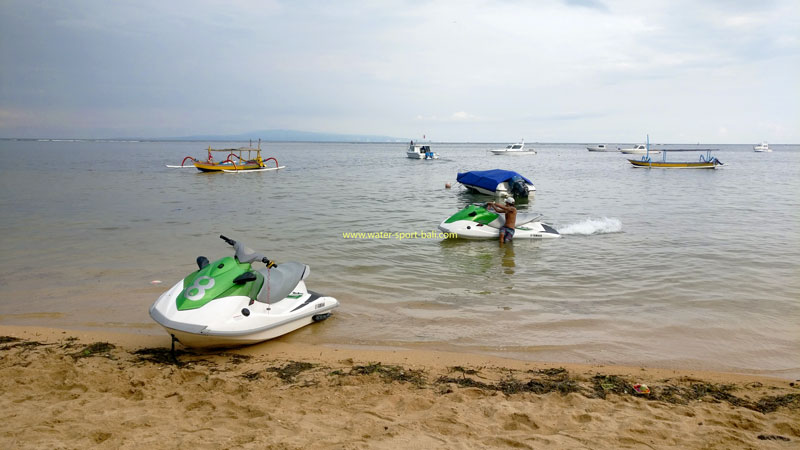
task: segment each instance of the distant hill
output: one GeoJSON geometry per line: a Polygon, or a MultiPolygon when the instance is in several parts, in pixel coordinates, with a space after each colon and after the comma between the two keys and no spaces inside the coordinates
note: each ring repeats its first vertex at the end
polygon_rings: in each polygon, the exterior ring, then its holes
{"type": "Polygon", "coordinates": [[[293,142],[297,141],[304,142],[405,142],[409,139],[385,136],[325,133],[290,130],[263,130],[231,135],[199,135],[179,137],[163,138],[159,140],[222,141],[241,141],[254,140],[286,142],[293,142]]]}

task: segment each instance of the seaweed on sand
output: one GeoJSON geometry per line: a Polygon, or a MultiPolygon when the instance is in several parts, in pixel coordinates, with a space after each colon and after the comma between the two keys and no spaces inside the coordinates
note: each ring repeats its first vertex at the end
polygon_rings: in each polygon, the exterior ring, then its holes
{"type": "Polygon", "coordinates": [[[800,394],[787,394],[780,396],[769,396],[761,398],[754,404],[752,409],[754,409],[764,414],[776,411],[780,407],[785,407],[795,409],[800,409],[800,394]]]}
{"type": "Polygon", "coordinates": [[[616,375],[595,375],[592,380],[594,396],[597,398],[605,399],[608,393],[612,393],[620,395],[633,392],[633,386],[621,377],[616,375]]]}
{"type": "Polygon", "coordinates": [[[468,369],[461,366],[452,366],[447,369],[451,372],[459,372],[463,375],[476,375],[480,372],[479,371],[474,369],[468,369]]]}
{"type": "Polygon", "coordinates": [[[257,371],[250,371],[243,373],[241,376],[247,380],[252,381],[256,380],[261,378],[261,373],[257,371]]]}
{"type": "Polygon", "coordinates": [[[280,379],[287,383],[294,382],[296,376],[305,371],[312,369],[314,365],[306,362],[290,361],[282,367],[271,367],[264,370],[267,372],[275,372],[280,379]]]}
{"type": "Polygon", "coordinates": [[[107,342],[96,342],[86,346],[82,349],[69,355],[76,359],[97,356],[113,359],[111,352],[115,347],[114,345],[107,342]]]}
{"type": "Polygon", "coordinates": [[[220,356],[226,356],[230,358],[229,360],[232,364],[237,365],[241,364],[253,358],[249,355],[245,355],[234,353],[221,353],[220,356]]]}
{"type": "Polygon", "coordinates": [[[25,351],[37,347],[47,345],[37,341],[30,341],[10,336],[0,336],[0,344],[8,344],[1,347],[0,346],[0,350],[9,350],[13,348],[19,348],[25,351]]]}
{"type": "Polygon", "coordinates": [[[426,379],[423,370],[407,369],[399,366],[391,365],[384,365],[380,363],[371,363],[367,365],[358,365],[352,366],[350,370],[346,373],[342,371],[338,370],[331,372],[331,375],[349,376],[370,375],[376,374],[382,379],[388,382],[396,381],[401,382],[408,382],[422,388],[426,383],[426,379]]]}
{"type": "Polygon", "coordinates": [[[9,343],[16,342],[20,341],[20,339],[15,337],[9,336],[0,336],[0,344],[4,344],[9,343]]]}
{"type": "Polygon", "coordinates": [[[568,378],[568,371],[562,367],[557,368],[543,369],[534,371],[530,370],[527,372],[546,376],[549,377],[553,377],[568,378]]]}
{"type": "MultiPolygon", "coordinates": [[[[641,398],[652,401],[662,401],[673,404],[681,404],[686,405],[693,401],[701,401],[706,398],[716,402],[725,402],[733,406],[746,408],[766,414],[775,411],[780,407],[795,408],[800,408],[800,394],[788,394],[780,396],[765,396],[754,402],[737,396],[730,393],[738,388],[734,385],[705,383],[692,379],[683,379],[692,383],[688,386],[681,386],[670,384],[662,385],[653,387],[650,395],[641,398]]],[[[633,395],[632,386],[625,380],[617,376],[596,375],[593,379],[595,395],[604,399],[606,393],[611,392],[621,395],[626,394],[633,395]]]]}
{"type": "Polygon", "coordinates": [[[477,388],[483,390],[491,391],[495,391],[499,390],[495,385],[489,384],[466,377],[457,378],[441,376],[434,382],[437,384],[455,384],[461,387],[470,388],[477,388]]]}
{"type": "Polygon", "coordinates": [[[132,353],[137,356],[139,362],[147,362],[156,364],[171,365],[180,367],[186,364],[178,359],[178,356],[187,355],[194,355],[194,353],[188,352],[181,350],[173,350],[166,348],[144,348],[133,351],[132,353]]]}
{"type": "Polygon", "coordinates": [[[63,349],[72,349],[78,347],[79,343],[79,338],[72,336],[65,338],[63,343],[59,346],[63,349]]]}
{"type": "Polygon", "coordinates": [[[527,393],[542,394],[553,392],[564,394],[581,391],[578,382],[569,377],[566,369],[550,369],[550,370],[534,372],[545,376],[544,377],[532,378],[527,381],[518,380],[512,376],[507,377],[495,384],[489,384],[466,377],[462,376],[461,378],[441,377],[435,383],[442,384],[452,383],[464,387],[471,387],[491,391],[498,391],[508,395],[527,392],[527,393]]]}

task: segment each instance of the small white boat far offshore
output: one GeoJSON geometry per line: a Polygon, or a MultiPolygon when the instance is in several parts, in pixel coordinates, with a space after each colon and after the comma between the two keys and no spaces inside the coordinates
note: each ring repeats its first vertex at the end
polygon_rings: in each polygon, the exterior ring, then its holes
{"type": "Polygon", "coordinates": [[[643,144],[639,144],[632,148],[624,149],[619,149],[619,152],[626,154],[655,154],[662,153],[658,150],[650,149],[647,148],[650,147],[643,144]]]}
{"type": "Polygon", "coordinates": [[[595,146],[590,146],[586,147],[588,151],[595,152],[605,152],[618,151],[607,148],[606,144],[599,144],[595,146]]]}
{"type": "Polygon", "coordinates": [[[762,142],[761,144],[755,145],[753,147],[754,151],[757,152],[769,152],[773,151],[769,148],[769,146],[767,142],[762,142]]]}
{"type": "Polygon", "coordinates": [[[407,157],[413,159],[439,159],[439,154],[432,151],[429,143],[416,143],[412,140],[409,145],[407,152],[407,157]]]}
{"type": "Polygon", "coordinates": [[[521,142],[509,145],[503,149],[496,149],[490,151],[495,155],[527,155],[536,154],[536,151],[533,149],[525,149],[524,139],[521,142]]]}

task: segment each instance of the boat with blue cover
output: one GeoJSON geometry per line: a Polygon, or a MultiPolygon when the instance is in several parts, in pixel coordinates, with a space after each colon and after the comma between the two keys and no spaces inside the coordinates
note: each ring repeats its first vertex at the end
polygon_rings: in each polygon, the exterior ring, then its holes
{"type": "Polygon", "coordinates": [[[466,187],[469,191],[477,193],[502,197],[527,197],[535,192],[535,187],[531,180],[514,171],[499,169],[491,169],[493,170],[471,171],[457,174],[457,181],[466,187]]]}

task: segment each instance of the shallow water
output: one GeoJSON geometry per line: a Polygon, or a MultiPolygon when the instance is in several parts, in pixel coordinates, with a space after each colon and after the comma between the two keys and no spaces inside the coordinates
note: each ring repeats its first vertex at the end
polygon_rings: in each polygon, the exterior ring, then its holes
{"type": "Polygon", "coordinates": [[[195,256],[221,257],[230,253],[219,233],[244,241],[277,261],[300,260],[313,266],[309,288],[337,297],[343,304],[333,319],[282,338],[293,341],[380,346],[394,345],[497,354],[531,360],[658,366],[750,372],[797,378],[800,374],[800,207],[800,152],[796,146],[776,146],[773,153],[754,153],[750,145],[713,146],[726,165],[716,170],[635,170],[621,154],[587,152],[581,144],[534,144],[537,155],[510,157],[487,153],[498,144],[436,144],[441,160],[417,161],[405,158],[405,144],[264,143],[265,153],[288,167],[282,171],[241,174],[202,174],[192,169],[167,169],[187,155],[203,156],[205,142],[64,142],[0,141],[0,197],[3,257],[0,266],[0,323],[125,330],[143,333],[164,333],[148,316],[147,308],[164,289],[194,269],[195,256]],[[516,241],[501,249],[495,241],[456,241],[420,237],[468,202],[488,200],[467,194],[454,180],[459,170],[514,169],[535,181],[536,196],[520,210],[538,212],[565,236],[560,240],[516,241]],[[416,239],[345,239],[348,232],[418,233],[416,239]]]}

